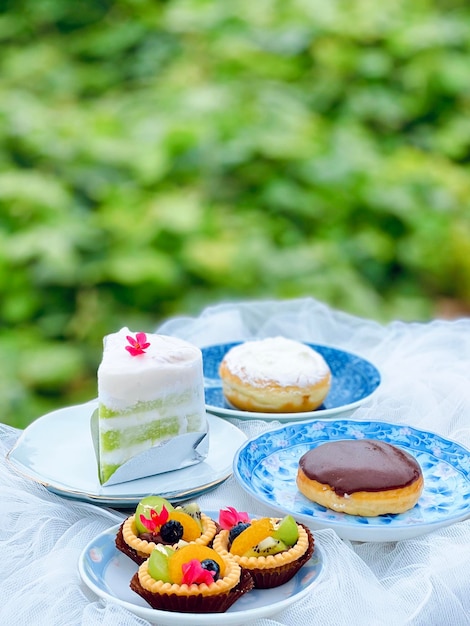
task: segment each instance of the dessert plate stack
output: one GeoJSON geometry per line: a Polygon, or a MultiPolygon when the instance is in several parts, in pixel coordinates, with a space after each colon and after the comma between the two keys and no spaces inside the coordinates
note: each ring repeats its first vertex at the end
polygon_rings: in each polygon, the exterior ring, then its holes
{"type": "Polygon", "coordinates": [[[120,507],[132,507],[142,498],[150,493],[158,494],[171,501],[179,501],[196,497],[216,487],[232,475],[232,461],[236,451],[247,440],[243,432],[228,422],[208,414],[210,434],[209,452],[205,460],[197,465],[116,485],[101,486],[98,479],[97,463],[90,430],[90,418],[98,403],[94,401],[85,404],[64,408],[48,414],[36,420],[25,429],[7,457],[12,468],[22,475],[44,485],[49,490],[63,496],[102,505],[120,507]]]}
{"type": "MultiPolygon", "coordinates": [[[[311,558],[292,579],[280,587],[264,590],[252,590],[241,598],[225,613],[213,613],[195,614],[171,612],[153,609],[138,595],[130,589],[129,582],[138,566],[116,548],[114,539],[119,526],[116,525],[94,538],[84,549],[79,560],[79,572],[86,585],[100,597],[113,601],[136,615],[161,626],[178,626],[182,624],[190,626],[239,626],[256,619],[265,618],[278,613],[310,593],[317,584],[323,569],[323,557],[321,549],[316,542],[314,553],[311,558]]],[[[211,517],[216,520],[219,512],[205,511],[211,517]]]]}

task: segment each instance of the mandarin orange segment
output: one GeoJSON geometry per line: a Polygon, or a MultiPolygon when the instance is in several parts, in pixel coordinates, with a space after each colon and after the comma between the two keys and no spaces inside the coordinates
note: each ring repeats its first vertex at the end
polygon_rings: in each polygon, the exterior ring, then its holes
{"type": "Polygon", "coordinates": [[[183,576],[182,565],[194,559],[198,560],[201,562],[206,559],[212,559],[220,566],[220,577],[223,578],[225,571],[225,564],[221,556],[214,550],[206,546],[195,544],[190,544],[176,550],[173,555],[170,556],[168,562],[168,570],[170,578],[173,582],[179,585],[182,583],[183,576]]]}
{"type": "Polygon", "coordinates": [[[230,548],[230,552],[235,555],[242,556],[249,550],[260,543],[264,539],[271,535],[273,528],[272,522],[270,518],[262,518],[258,520],[253,520],[250,526],[235,538],[230,548]]]}
{"type": "Polygon", "coordinates": [[[199,525],[195,519],[188,514],[178,510],[174,510],[169,513],[169,519],[177,521],[181,523],[183,527],[183,533],[182,540],[189,542],[194,541],[201,536],[201,529],[199,525]]]}

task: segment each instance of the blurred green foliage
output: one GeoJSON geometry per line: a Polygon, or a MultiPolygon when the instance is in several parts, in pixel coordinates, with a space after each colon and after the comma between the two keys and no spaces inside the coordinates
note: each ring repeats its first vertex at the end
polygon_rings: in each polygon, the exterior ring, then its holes
{"type": "Polygon", "coordinates": [[[124,325],[148,331],[172,313],[197,313],[204,305],[226,299],[312,296],[351,312],[385,321],[394,318],[426,320],[436,314],[435,302],[448,298],[470,308],[470,6],[466,2],[415,0],[411,2],[359,0],[255,0],[80,0],[12,0],[1,3],[0,31],[0,421],[23,426],[47,410],[93,397],[103,335],[124,325]]]}

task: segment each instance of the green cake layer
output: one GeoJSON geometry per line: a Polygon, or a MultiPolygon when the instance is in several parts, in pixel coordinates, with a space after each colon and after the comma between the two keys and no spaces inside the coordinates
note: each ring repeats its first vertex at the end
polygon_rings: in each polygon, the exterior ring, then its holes
{"type": "Polygon", "coordinates": [[[138,425],[122,429],[115,429],[101,432],[100,437],[100,445],[103,452],[119,449],[123,449],[148,441],[150,446],[160,441],[179,434],[180,425],[177,417],[166,418],[155,420],[148,424],[138,425]]]}
{"type": "MultiPolygon", "coordinates": [[[[135,454],[135,449],[140,447],[142,451],[180,434],[182,418],[180,410],[180,416],[168,415],[168,410],[176,410],[176,403],[179,407],[191,398],[191,392],[183,394],[175,394],[162,400],[157,400],[149,402],[139,402],[134,406],[121,411],[114,410],[100,403],[99,408],[99,421],[104,420],[99,428],[99,445],[100,453],[99,474],[101,483],[107,482],[114,472],[135,454]],[[119,461],[112,462],[106,461],[106,456],[120,451],[119,461]],[[130,417],[135,417],[134,424],[119,428],[118,424],[121,421],[128,424],[130,417]],[[156,413],[155,418],[150,420],[144,414],[156,413]],[[166,415],[160,413],[164,407],[166,415]],[[116,422],[111,427],[110,420],[116,422]],[[102,427],[107,423],[106,428],[102,427]]],[[[197,432],[201,430],[201,413],[194,412],[183,416],[186,420],[186,427],[185,432],[197,432]]]]}

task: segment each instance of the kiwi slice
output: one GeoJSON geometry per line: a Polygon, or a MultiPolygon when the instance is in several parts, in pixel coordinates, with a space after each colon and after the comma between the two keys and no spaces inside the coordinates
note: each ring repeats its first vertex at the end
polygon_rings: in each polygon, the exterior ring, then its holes
{"type": "Polygon", "coordinates": [[[263,556],[274,555],[287,550],[287,545],[282,541],[271,536],[269,536],[261,541],[255,546],[246,552],[243,556],[248,557],[256,557],[263,556]]]}
{"type": "Polygon", "coordinates": [[[286,515],[279,523],[271,535],[276,539],[280,540],[288,546],[292,546],[296,544],[299,536],[298,527],[296,522],[294,518],[290,515],[286,515]]]}
{"type": "Polygon", "coordinates": [[[185,513],[189,515],[197,522],[199,526],[201,531],[203,530],[201,515],[201,511],[199,505],[195,502],[188,502],[190,503],[183,504],[177,507],[177,510],[180,510],[185,513]]]}

